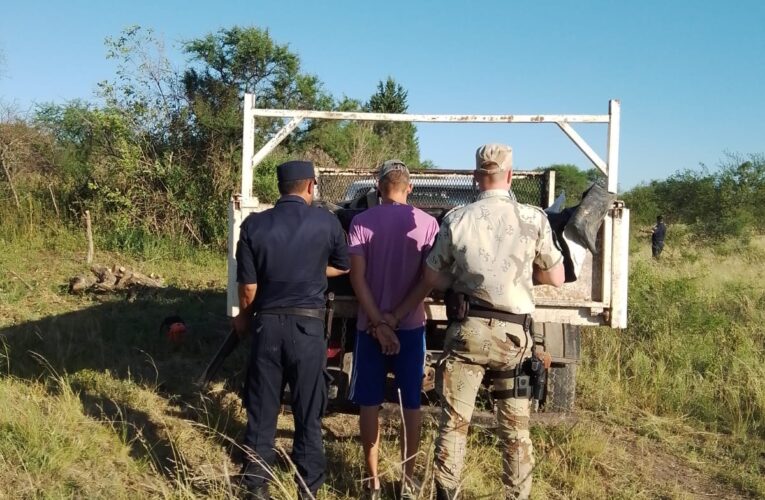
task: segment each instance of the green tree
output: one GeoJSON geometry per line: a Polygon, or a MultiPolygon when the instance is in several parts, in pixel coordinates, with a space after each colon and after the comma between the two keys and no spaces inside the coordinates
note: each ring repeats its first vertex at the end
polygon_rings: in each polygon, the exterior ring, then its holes
{"type": "MultiPolygon", "coordinates": [[[[236,27],[225,29],[181,43],[190,60],[183,70],[173,68],[164,53],[164,42],[150,30],[135,25],[106,40],[107,57],[116,63],[116,76],[99,84],[99,101],[40,105],[32,121],[3,126],[0,132],[3,160],[0,187],[15,204],[20,195],[18,188],[32,186],[49,199],[54,195],[48,184],[52,181],[64,213],[76,218],[88,208],[117,247],[140,249],[149,234],[179,237],[220,247],[226,242],[226,209],[231,193],[238,189],[242,144],[242,98],[245,91],[254,93],[258,107],[328,109],[350,111],[407,112],[407,92],[391,78],[381,83],[367,102],[346,97],[336,101],[323,90],[317,77],[301,71],[299,57],[285,44],[276,43],[265,29],[236,27]]],[[[298,155],[314,159],[321,166],[374,167],[387,158],[399,157],[415,168],[420,162],[415,128],[409,124],[381,124],[316,120],[302,126],[258,167],[254,175],[254,190],[265,201],[276,199],[275,168],[279,162],[298,155]]],[[[277,120],[263,119],[256,122],[256,148],[280,126],[277,120]]]]}
{"type": "Polygon", "coordinates": [[[551,170],[555,171],[555,196],[565,193],[567,207],[576,205],[581,201],[581,197],[584,192],[597,178],[597,174],[592,171],[582,171],[576,165],[570,164],[554,164],[547,167],[541,167],[536,169],[539,171],[547,171],[551,170]]]}
{"type": "Polygon", "coordinates": [[[54,179],[55,174],[52,161],[53,157],[53,142],[50,137],[37,127],[29,124],[18,115],[0,116],[0,194],[5,194],[6,188],[10,193],[9,199],[12,199],[17,209],[21,208],[20,197],[24,191],[40,191],[54,179]]]}
{"type": "Polygon", "coordinates": [[[606,177],[601,170],[596,167],[593,167],[584,172],[587,178],[590,183],[595,183],[600,185],[606,188],[606,177]]]}
{"type": "MultiPolygon", "coordinates": [[[[321,121],[317,120],[302,142],[301,147],[303,152],[321,166],[332,167],[369,169],[376,167],[386,159],[399,158],[413,168],[421,168],[419,157],[419,149],[415,127],[409,123],[338,121],[321,121]]],[[[355,99],[345,97],[332,106],[335,111],[362,111],[386,113],[403,113],[407,111],[407,92],[390,77],[386,82],[379,82],[376,91],[365,105],[355,99]]]]}
{"type": "MultiPolygon", "coordinates": [[[[278,44],[271,37],[268,31],[255,27],[242,27],[234,26],[183,43],[183,50],[191,57],[191,66],[184,73],[183,80],[185,91],[194,112],[194,116],[205,139],[211,142],[222,140],[228,143],[241,142],[241,103],[244,93],[255,93],[257,107],[265,108],[330,109],[332,102],[331,97],[323,91],[321,83],[317,77],[301,72],[299,56],[290,50],[287,44],[278,44]]],[[[274,120],[264,119],[257,122],[257,130],[261,141],[278,127],[274,120]]]]}
{"type": "MultiPolygon", "coordinates": [[[[225,220],[225,206],[231,192],[236,189],[240,173],[242,130],[242,101],[244,93],[254,93],[257,107],[265,108],[330,109],[333,101],[323,90],[319,78],[301,71],[299,57],[285,44],[275,43],[268,31],[259,28],[234,26],[183,43],[183,49],[192,59],[183,76],[183,85],[191,110],[191,121],[195,127],[187,145],[197,154],[194,163],[200,166],[199,175],[207,178],[205,192],[198,193],[208,200],[219,200],[214,210],[207,211],[214,220],[225,220]]],[[[256,120],[256,147],[263,144],[280,126],[276,120],[264,118],[256,120]]],[[[295,132],[282,143],[282,151],[289,153],[298,150],[307,132],[311,130],[310,125],[295,132]]],[[[260,180],[255,187],[255,193],[265,198],[272,198],[272,190],[258,191],[269,184],[263,181],[262,172],[256,172],[254,177],[260,180]]],[[[226,228],[218,222],[216,227],[226,228]]],[[[217,224],[213,219],[208,224],[217,224]]]]}
{"type": "Polygon", "coordinates": [[[631,210],[631,223],[633,227],[642,225],[645,226],[655,223],[656,216],[663,213],[668,213],[657,193],[657,181],[653,181],[649,183],[643,183],[634,187],[622,195],[626,207],[631,210]]]}
{"type": "Polygon", "coordinates": [[[677,222],[689,225],[696,235],[707,238],[718,239],[730,236],[746,240],[753,231],[765,229],[765,155],[755,154],[746,156],[727,154],[715,172],[702,165],[702,170],[681,170],[664,180],[656,180],[635,187],[623,195],[625,202],[632,211],[634,223],[647,225],[653,223],[657,214],[663,214],[669,222],[677,222]]]}
{"type": "Polygon", "coordinates": [[[179,72],[173,67],[166,55],[164,42],[152,30],[135,25],[124,29],[118,37],[106,37],[107,59],[117,62],[116,77],[113,81],[103,81],[99,83],[99,96],[104,99],[106,106],[121,111],[133,129],[145,135],[145,146],[155,148],[158,152],[182,145],[183,137],[188,133],[189,119],[188,106],[184,95],[179,72]]]}
{"type": "MultiPolygon", "coordinates": [[[[408,123],[376,122],[374,126],[374,131],[393,152],[393,156],[397,156],[412,168],[420,168],[420,158],[419,145],[414,124],[408,123]]],[[[369,112],[386,113],[406,113],[408,109],[407,97],[408,92],[390,76],[385,82],[379,81],[376,92],[371,96],[365,107],[369,112]]]]}
{"type": "MultiPolygon", "coordinates": [[[[304,136],[301,146],[301,152],[321,167],[332,168],[355,166],[351,165],[354,151],[353,138],[359,123],[353,122],[330,120],[314,120],[310,129],[304,136]]],[[[345,96],[333,105],[332,109],[336,111],[363,111],[363,104],[358,100],[345,96]]]]}
{"type": "MultiPolygon", "coordinates": [[[[370,98],[367,107],[371,112],[388,113],[406,113],[408,109],[407,101],[408,93],[400,84],[396,83],[392,77],[388,77],[385,82],[381,81],[378,82],[377,90],[370,98]]],[[[390,125],[390,123],[380,122],[380,126],[390,125]]]]}

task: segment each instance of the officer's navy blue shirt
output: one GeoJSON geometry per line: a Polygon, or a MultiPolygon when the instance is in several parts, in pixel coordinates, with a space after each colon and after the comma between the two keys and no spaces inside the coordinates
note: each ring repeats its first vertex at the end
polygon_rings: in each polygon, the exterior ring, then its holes
{"type": "Polygon", "coordinates": [[[652,243],[663,243],[665,239],[666,229],[666,225],[662,222],[658,222],[655,227],[652,234],[652,243]]]}
{"type": "Polygon", "coordinates": [[[325,294],[327,287],[326,269],[327,265],[343,270],[350,269],[345,234],[338,219],[330,212],[321,208],[308,206],[300,196],[286,195],[280,198],[273,209],[251,214],[241,224],[240,238],[236,254],[237,264],[237,281],[241,284],[258,284],[254,306],[254,311],[285,307],[320,308],[325,306],[325,294]]]}

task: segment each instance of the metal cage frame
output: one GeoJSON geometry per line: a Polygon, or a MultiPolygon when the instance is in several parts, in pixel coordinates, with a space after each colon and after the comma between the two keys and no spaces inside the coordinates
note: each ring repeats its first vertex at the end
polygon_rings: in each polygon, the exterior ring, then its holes
{"type": "MultiPolygon", "coordinates": [[[[240,192],[233,195],[229,208],[228,283],[227,309],[230,316],[237,315],[238,309],[235,251],[238,239],[236,229],[247,214],[263,208],[253,194],[254,168],[305,120],[320,119],[354,121],[428,123],[496,123],[555,124],[606,177],[606,186],[609,192],[617,193],[618,183],[620,121],[620,100],[609,100],[608,114],[594,115],[465,115],[407,114],[297,110],[261,109],[255,107],[255,94],[244,95],[242,169],[240,192]],[[604,160],[576,131],[573,124],[607,124],[606,156],[604,160]],[[255,151],[255,118],[289,119],[259,150],[255,151]]],[[[534,318],[544,322],[580,324],[606,324],[612,327],[625,328],[627,319],[628,247],[629,233],[629,210],[619,203],[606,218],[603,233],[604,248],[601,265],[600,300],[584,301],[564,298],[541,298],[534,318]]]]}
{"type": "Polygon", "coordinates": [[[620,101],[613,99],[609,101],[608,115],[512,115],[414,114],[296,110],[262,109],[255,107],[255,94],[246,93],[244,97],[244,119],[241,186],[240,196],[245,199],[252,199],[253,172],[259,163],[305,120],[315,119],[355,121],[372,121],[422,123],[498,123],[553,124],[558,126],[561,130],[606,177],[608,191],[616,194],[618,186],[618,176],[620,121],[620,101]],[[578,123],[590,124],[599,123],[608,125],[607,134],[606,159],[601,158],[578,132],[571,126],[578,123]],[[255,153],[255,117],[290,118],[273,136],[270,140],[255,153]]]}

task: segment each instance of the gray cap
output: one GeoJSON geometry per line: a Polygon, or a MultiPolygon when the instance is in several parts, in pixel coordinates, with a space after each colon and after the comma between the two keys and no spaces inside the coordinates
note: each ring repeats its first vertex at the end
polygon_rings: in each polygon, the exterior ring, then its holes
{"type": "Polygon", "coordinates": [[[407,175],[409,175],[409,171],[406,165],[401,160],[395,159],[391,159],[385,161],[382,165],[378,171],[377,177],[378,181],[383,179],[387,175],[395,171],[399,171],[403,172],[407,175]]]}

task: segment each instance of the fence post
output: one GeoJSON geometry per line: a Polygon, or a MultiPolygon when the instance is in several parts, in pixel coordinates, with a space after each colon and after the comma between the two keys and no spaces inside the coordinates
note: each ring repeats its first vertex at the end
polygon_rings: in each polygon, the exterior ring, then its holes
{"type": "Polygon", "coordinates": [[[85,213],[86,233],[87,241],[87,254],[86,261],[88,265],[92,264],[94,253],[94,248],[92,230],[91,218],[89,210],[86,210],[85,213]]]}
{"type": "Polygon", "coordinates": [[[541,199],[542,198],[541,202],[542,208],[547,208],[553,204],[555,200],[555,171],[549,168],[545,173],[544,180],[545,178],[544,187],[546,191],[546,197],[543,191],[541,199]]]}

